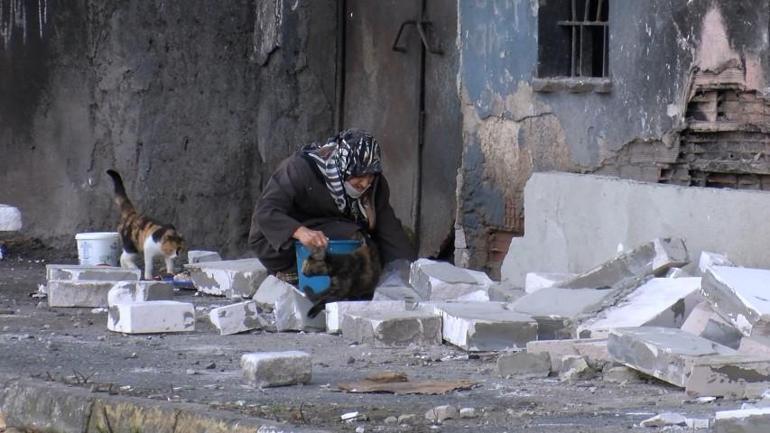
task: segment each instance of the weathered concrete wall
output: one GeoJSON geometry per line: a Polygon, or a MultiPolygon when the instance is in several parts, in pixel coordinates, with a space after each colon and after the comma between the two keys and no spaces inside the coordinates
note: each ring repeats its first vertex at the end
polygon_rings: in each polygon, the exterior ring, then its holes
{"type": "Polygon", "coordinates": [[[273,168],[299,144],[328,136],[334,128],[336,7],[335,0],[285,2],[281,0],[242,0],[224,3],[207,0],[183,1],[105,1],[0,0],[0,201],[20,207],[25,217],[25,235],[74,251],[74,232],[113,229],[118,217],[111,201],[111,183],[103,171],[114,166],[123,175],[130,196],[140,209],[162,221],[175,224],[186,237],[191,248],[216,249],[229,256],[244,253],[251,211],[255,200],[273,168]]]}
{"type": "Polygon", "coordinates": [[[494,272],[500,256],[494,254],[490,233],[498,231],[521,235],[523,231],[523,187],[532,172],[549,170],[605,173],[628,178],[665,181],[659,162],[673,163],[679,155],[679,134],[687,125],[686,115],[696,71],[718,69],[731,59],[738,59],[743,90],[763,88],[768,78],[768,2],[756,0],[683,1],[673,0],[617,0],[610,3],[609,74],[611,89],[607,94],[589,90],[578,93],[567,91],[546,92],[534,90],[538,63],[538,0],[460,2],[461,63],[458,84],[463,103],[464,154],[458,196],[458,223],[467,239],[468,251],[458,251],[457,257],[469,257],[468,265],[479,267],[486,265],[494,272]]]}

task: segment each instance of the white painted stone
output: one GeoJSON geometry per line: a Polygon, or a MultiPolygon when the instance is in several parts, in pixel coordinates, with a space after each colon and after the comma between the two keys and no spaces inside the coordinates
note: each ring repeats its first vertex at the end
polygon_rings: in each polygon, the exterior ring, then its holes
{"type": "Polygon", "coordinates": [[[770,296],[767,291],[770,284],[770,270],[717,266],[713,266],[708,268],[703,280],[703,294],[711,304],[715,311],[737,328],[743,335],[770,339],[770,296]]]}
{"type": "Polygon", "coordinates": [[[230,335],[261,328],[264,324],[259,315],[260,312],[255,301],[246,301],[212,309],[209,313],[209,318],[211,322],[219,331],[221,335],[230,335]]]}
{"type": "Polygon", "coordinates": [[[582,323],[577,329],[578,335],[582,338],[605,338],[611,328],[649,326],[680,327],[689,313],[703,299],[700,295],[701,278],[653,278],[648,281],[623,298],[619,303],[600,312],[597,316],[582,323]]]}
{"type": "Polygon", "coordinates": [[[141,279],[141,270],[117,267],[84,265],[56,264],[48,264],[46,267],[46,278],[48,281],[53,280],[68,280],[91,281],[137,281],[141,279]]]}
{"type": "Polygon", "coordinates": [[[184,266],[190,271],[191,278],[197,290],[206,294],[231,298],[251,298],[268,275],[267,270],[258,259],[241,259],[224,261],[189,264],[184,266]]]}
{"type": "Polygon", "coordinates": [[[419,346],[440,345],[442,341],[442,334],[441,317],[431,312],[423,311],[388,312],[378,311],[376,312],[354,313],[344,314],[341,324],[342,335],[347,339],[360,343],[370,344],[376,347],[393,347],[413,345],[419,346]]]}
{"type": "Polygon", "coordinates": [[[312,375],[312,359],[309,354],[299,351],[288,351],[284,352],[261,352],[244,354],[241,358],[241,365],[244,377],[249,384],[260,387],[271,387],[310,383],[312,375]]]}
{"type": "Polygon", "coordinates": [[[174,286],[166,282],[158,281],[121,281],[115,283],[108,293],[108,305],[123,304],[128,303],[149,301],[162,300],[172,300],[174,296],[174,286]]]}
{"type": "Polygon", "coordinates": [[[716,313],[708,302],[705,301],[698,304],[690,313],[681,328],[684,331],[718,343],[737,350],[743,338],[740,332],[716,313]]]}
{"type": "Polygon", "coordinates": [[[487,291],[493,282],[485,273],[456,267],[448,263],[435,261],[427,259],[419,259],[411,264],[409,283],[415,289],[422,299],[437,300],[453,300],[469,293],[481,290],[487,291]]]}
{"type": "Polygon", "coordinates": [[[148,301],[125,304],[118,304],[110,306],[108,312],[108,330],[116,332],[131,334],[160,333],[194,331],[195,319],[194,304],[174,301],[148,301]]]}
{"type": "Polygon", "coordinates": [[[565,281],[576,276],[574,273],[555,273],[533,272],[528,272],[525,277],[525,293],[533,293],[544,288],[554,287],[558,283],[565,281]]]}
{"type": "Polygon", "coordinates": [[[726,266],[733,267],[735,266],[725,255],[717,253],[705,251],[702,251],[699,258],[698,267],[701,275],[705,275],[708,269],[713,266],[726,266]]]}
{"type": "Polygon", "coordinates": [[[187,252],[188,258],[188,263],[190,264],[222,261],[221,257],[218,252],[212,251],[195,250],[191,250],[187,252]]]}
{"type": "Polygon", "coordinates": [[[22,223],[21,212],[16,208],[8,205],[0,204],[0,232],[7,231],[18,231],[22,229],[22,223]]]}
{"type": "Polygon", "coordinates": [[[340,333],[340,328],[341,320],[344,314],[353,313],[365,313],[371,311],[406,311],[406,302],[402,300],[400,301],[344,301],[327,303],[325,307],[326,315],[326,331],[329,333],[340,333]]]}
{"type": "Polygon", "coordinates": [[[464,302],[450,303],[438,303],[435,308],[442,315],[443,329],[442,334],[444,340],[461,348],[468,351],[499,351],[513,349],[523,349],[529,341],[537,340],[537,322],[530,316],[512,311],[509,304],[486,302],[464,302]]]}
{"type": "Polygon", "coordinates": [[[47,300],[50,307],[108,307],[108,293],[116,283],[115,281],[87,281],[65,280],[54,280],[48,281],[46,291],[48,296],[47,300]]]}
{"type": "Polygon", "coordinates": [[[751,409],[724,411],[720,411],[716,412],[714,422],[714,433],[765,433],[770,432],[770,408],[757,408],[751,409]]]}
{"type": "Polygon", "coordinates": [[[323,311],[314,318],[310,318],[306,315],[313,305],[311,301],[290,284],[284,283],[284,292],[278,296],[273,305],[273,312],[275,316],[275,326],[278,331],[323,331],[325,328],[325,314],[323,311]]]}
{"type": "Polygon", "coordinates": [[[602,339],[575,339],[532,341],[526,344],[527,352],[535,354],[538,353],[549,353],[551,361],[551,371],[555,373],[562,370],[561,360],[564,356],[571,355],[575,355],[583,357],[591,367],[599,369],[604,364],[611,360],[607,348],[607,338],[602,339]]]}

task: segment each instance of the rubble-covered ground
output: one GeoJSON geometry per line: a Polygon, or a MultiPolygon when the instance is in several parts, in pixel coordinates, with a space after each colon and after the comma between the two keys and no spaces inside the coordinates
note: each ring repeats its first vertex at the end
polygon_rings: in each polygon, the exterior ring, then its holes
{"type": "MultiPolygon", "coordinates": [[[[603,381],[600,374],[593,379],[567,383],[556,377],[541,379],[509,379],[497,377],[494,353],[470,354],[450,346],[377,349],[364,345],[350,345],[343,337],[319,333],[270,333],[262,331],[221,337],[208,322],[207,312],[212,306],[228,304],[224,298],[193,296],[194,292],[178,292],[177,299],[193,302],[198,310],[195,333],[144,336],[116,334],[106,330],[107,312],[88,309],[50,309],[45,302],[30,296],[44,280],[45,254],[27,250],[22,257],[13,253],[0,262],[0,372],[87,387],[93,390],[158,400],[201,403],[219,409],[333,431],[355,431],[358,426],[368,431],[396,432],[459,431],[492,432],[586,432],[655,431],[659,429],[639,426],[639,422],[661,412],[677,412],[692,418],[711,418],[715,411],[740,408],[741,402],[720,400],[703,404],[692,402],[682,390],[652,379],[620,385],[603,381]],[[313,355],[313,377],[310,385],[257,389],[244,385],[238,360],[246,352],[304,350],[313,355]],[[405,372],[410,379],[454,380],[467,378],[478,383],[473,389],[441,395],[350,394],[337,391],[337,385],[383,371],[405,372]],[[440,425],[432,425],[423,414],[433,407],[448,404],[475,408],[476,418],[446,420],[440,425]],[[365,414],[369,420],[347,424],[340,422],[340,415],[355,411],[365,414]],[[410,424],[385,424],[386,417],[417,414],[410,424]]],[[[685,432],[686,427],[667,427],[685,432]]]]}

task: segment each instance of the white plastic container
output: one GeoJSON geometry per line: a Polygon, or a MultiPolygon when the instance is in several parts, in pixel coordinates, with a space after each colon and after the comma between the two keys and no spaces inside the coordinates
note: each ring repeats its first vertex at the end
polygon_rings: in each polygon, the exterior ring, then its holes
{"type": "Polygon", "coordinates": [[[79,265],[103,265],[118,266],[120,251],[120,240],[119,233],[115,232],[94,232],[90,233],[80,233],[76,234],[76,238],[79,261],[79,265]]]}

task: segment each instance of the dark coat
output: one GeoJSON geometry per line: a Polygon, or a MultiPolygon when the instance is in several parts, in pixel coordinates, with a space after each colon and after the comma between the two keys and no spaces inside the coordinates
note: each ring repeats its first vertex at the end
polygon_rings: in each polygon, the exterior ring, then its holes
{"type": "Polygon", "coordinates": [[[390,193],[386,179],[382,175],[378,175],[370,190],[374,202],[376,218],[373,231],[361,227],[339,210],[327,188],[323,178],[313,163],[298,153],[283,161],[272,175],[256,205],[252,218],[249,240],[249,245],[269,271],[274,272],[286,270],[296,266],[293,233],[301,226],[323,231],[329,239],[354,239],[357,231],[367,231],[377,246],[384,264],[397,259],[415,260],[415,252],[389,202],[390,193]]]}

